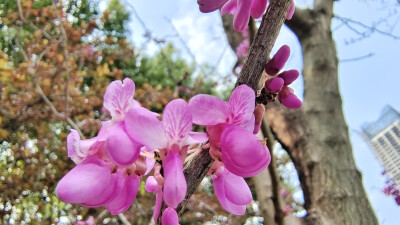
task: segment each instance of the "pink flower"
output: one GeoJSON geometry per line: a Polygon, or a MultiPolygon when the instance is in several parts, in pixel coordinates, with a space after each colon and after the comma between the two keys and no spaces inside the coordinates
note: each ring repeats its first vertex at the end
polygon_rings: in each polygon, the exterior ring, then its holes
{"type": "Polygon", "coordinates": [[[222,7],[227,1],[228,0],[197,0],[198,5],[201,12],[206,13],[214,11],[222,7]]]}
{"type": "Polygon", "coordinates": [[[225,166],[219,166],[216,171],[214,175],[212,176],[215,193],[222,207],[229,212],[235,215],[243,215],[246,209],[246,205],[251,203],[252,199],[252,195],[250,190],[247,184],[243,178],[235,175],[223,167],[225,166]]]}
{"type": "MultiPolygon", "coordinates": [[[[268,0],[207,0],[197,0],[199,7],[200,11],[206,13],[214,11],[220,8],[222,15],[229,13],[234,15],[234,28],[238,31],[243,32],[246,28],[251,14],[252,18],[259,18],[263,15],[267,8],[268,0]]],[[[291,19],[293,15],[295,10],[295,6],[294,2],[293,2],[286,16],[286,19],[291,19]]]]}
{"type": "Polygon", "coordinates": [[[194,124],[206,125],[211,147],[210,151],[213,157],[218,160],[222,160],[228,170],[236,175],[246,177],[253,176],[258,173],[268,165],[270,161],[270,155],[268,150],[253,134],[255,126],[255,117],[253,113],[255,108],[255,94],[253,90],[245,85],[239,85],[233,92],[228,103],[216,97],[202,94],[195,96],[190,100],[189,105],[192,112],[194,124]]]}
{"type": "Polygon", "coordinates": [[[178,216],[176,212],[173,208],[168,207],[168,208],[165,209],[162,216],[162,225],[179,225],[179,221],[178,216]]]}
{"type": "Polygon", "coordinates": [[[112,173],[111,169],[108,164],[97,157],[89,157],[81,163],[76,166],[61,179],[56,188],[56,191],[61,200],[71,203],[78,203],[85,206],[92,207],[96,207],[104,205],[111,201],[122,188],[124,183],[123,177],[121,173],[112,173]]]}
{"type": "Polygon", "coordinates": [[[175,208],[185,198],[187,186],[183,171],[183,160],[186,156],[187,146],[191,144],[200,143],[207,141],[207,135],[191,132],[192,126],[192,116],[188,105],[183,99],[176,99],[167,104],[163,113],[162,121],[160,121],[140,108],[134,108],[128,112],[125,122],[127,127],[128,134],[136,141],[144,145],[149,149],[159,149],[162,156],[164,171],[164,200],[168,206],[175,208]]]}
{"type": "MultiPolygon", "coordinates": [[[[229,1],[225,3],[223,7],[221,9],[221,14],[223,15],[227,13],[234,15],[234,20],[233,25],[236,31],[243,31],[247,28],[248,22],[250,18],[250,12],[253,0],[229,0],[229,1]]],[[[265,3],[265,8],[263,5],[264,11],[267,6],[265,3]]]]}
{"type": "MultiPolygon", "coordinates": [[[[61,200],[71,203],[78,203],[85,206],[92,207],[104,206],[113,214],[118,214],[128,209],[134,200],[138,190],[140,182],[140,177],[149,172],[151,168],[154,164],[154,160],[146,160],[143,156],[139,156],[142,146],[136,142],[127,134],[125,124],[125,115],[131,108],[141,108],[139,104],[133,98],[135,84],[129,79],[125,79],[123,83],[119,81],[112,82],[106,91],[104,98],[104,106],[112,116],[112,120],[104,122],[98,136],[87,140],[81,140],[77,131],[72,130],[67,139],[68,156],[78,165],[74,168],[61,179],[57,186],[56,191],[61,200]]],[[[147,110],[143,109],[143,112],[154,118],[158,115],[147,110]]]]}

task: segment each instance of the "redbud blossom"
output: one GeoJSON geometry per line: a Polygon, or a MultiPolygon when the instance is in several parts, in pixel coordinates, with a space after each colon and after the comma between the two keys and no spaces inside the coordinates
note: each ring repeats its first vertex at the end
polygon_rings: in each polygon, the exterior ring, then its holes
{"type": "MultiPolygon", "coordinates": [[[[229,13],[234,15],[234,28],[238,31],[243,32],[246,28],[251,14],[252,18],[259,18],[263,15],[266,10],[268,4],[268,0],[228,0],[230,1],[224,0],[197,0],[199,7],[200,11],[206,13],[214,11],[220,8],[222,15],[229,13]]],[[[293,2],[286,16],[286,19],[291,19],[293,15],[295,10],[295,6],[294,2],[293,2]]]]}
{"type": "Polygon", "coordinates": [[[178,216],[176,212],[173,208],[168,207],[168,208],[165,209],[162,216],[162,225],[179,225],[179,221],[178,216]]]}
{"type": "Polygon", "coordinates": [[[143,144],[150,150],[160,149],[166,157],[162,157],[164,170],[164,200],[167,205],[175,208],[184,198],[186,194],[186,182],[183,173],[183,160],[186,156],[187,146],[193,144],[202,143],[208,140],[206,135],[201,133],[191,132],[192,126],[192,116],[188,105],[183,99],[176,99],[168,103],[165,107],[161,121],[147,113],[141,108],[134,108],[127,113],[125,121],[129,136],[137,142],[143,144]]]}
{"type": "Polygon", "coordinates": [[[233,91],[228,103],[222,100],[213,96],[207,95],[199,95],[195,96],[189,101],[189,105],[192,112],[194,124],[206,125],[209,136],[212,156],[216,159],[222,160],[228,170],[233,173],[239,176],[252,176],[259,172],[267,166],[270,160],[270,155],[268,150],[258,139],[253,133],[255,124],[255,118],[254,114],[255,104],[255,94],[253,90],[246,85],[240,85],[233,91]]]}
{"type": "Polygon", "coordinates": [[[227,1],[228,0],[197,0],[198,5],[201,12],[206,13],[214,11],[221,8],[227,1]]]}
{"type": "Polygon", "coordinates": [[[233,125],[228,125],[223,131],[221,135],[221,143],[220,141],[222,156],[222,161],[227,169],[231,172],[239,176],[246,177],[250,177],[255,175],[262,171],[270,162],[271,158],[268,150],[266,146],[260,142],[260,141],[253,133],[246,130],[240,127],[233,125]]]}
{"type": "Polygon", "coordinates": [[[223,208],[229,212],[235,215],[243,215],[246,209],[246,205],[251,203],[252,199],[252,195],[250,190],[247,184],[243,178],[235,175],[223,167],[225,166],[220,166],[212,177],[213,181],[214,189],[216,195],[223,208]]]}
{"type": "MultiPolygon", "coordinates": [[[[140,183],[140,177],[149,172],[151,167],[154,165],[154,160],[147,160],[142,156],[138,156],[142,146],[136,142],[126,133],[125,120],[125,115],[130,109],[142,107],[132,98],[134,93],[135,87],[134,82],[127,78],[123,82],[119,81],[112,82],[107,89],[104,98],[104,106],[111,115],[112,120],[104,122],[99,132],[98,136],[87,140],[80,140],[79,134],[74,130],[68,135],[67,140],[68,155],[77,165],[61,179],[56,188],[56,191],[61,200],[71,203],[78,203],[85,206],[92,207],[104,206],[113,214],[118,214],[128,209],[134,200],[140,183]]],[[[147,116],[156,118],[157,114],[147,110],[143,110],[147,116]]],[[[143,152],[149,150],[142,148],[143,152]]]]}

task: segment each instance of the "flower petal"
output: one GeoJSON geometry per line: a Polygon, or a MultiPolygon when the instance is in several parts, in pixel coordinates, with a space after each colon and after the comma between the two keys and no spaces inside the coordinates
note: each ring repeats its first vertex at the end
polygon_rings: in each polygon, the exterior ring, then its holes
{"type": "Polygon", "coordinates": [[[112,201],[106,204],[106,209],[112,213],[110,214],[116,215],[125,211],[131,206],[136,196],[139,187],[140,181],[140,177],[131,175],[125,178],[126,179],[124,187],[112,201]]]}
{"type": "Polygon", "coordinates": [[[106,184],[102,184],[103,186],[107,186],[106,190],[103,192],[101,196],[81,203],[83,206],[90,207],[98,207],[103,206],[114,199],[121,191],[123,189],[125,181],[124,175],[123,175],[122,171],[118,170],[116,173],[111,173],[112,180],[110,183],[106,184]],[[105,196],[110,196],[108,197],[103,197],[105,196]]]}
{"type": "Polygon", "coordinates": [[[247,28],[250,17],[250,11],[252,0],[237,0],[237,9],[234,14],[234,20],[233,25],[235,29],[236,30],[241,32],[245,30],[247,28]]]}
{"type": "Polygon", "coordinates": [[[113,182],[115,181],[111,175],[111,172],[107,165],[106,165],[99,159],[95,159],[89,158],[84,161],[76,166],[63,177],[58,183],[56,188],[56,192],[60,199],[66,202],[73,203],[81,203],[88,202],[94,199],[99,198],[103,201],[108,201],[112,194],[108,193],[104,194],[113,182]]]}
{"type": "Polygon", "coordinates": [[[153,215],[153,219],[156,224],[157,222],[158,216],[159,216],[162,204],[163,197],[163,193],[161,189],[157,192],[156,197],[156,202],[154,208],[153,215]]]}
{"type": "Polygon", "coordinates": [[[216,176],[220,178],[220,179],[224,179],[224,185],[225,195],[228,200],[234,204],[239,205],[246,205],[251,203],[252,199],[252,195],[250,189],[245,181],[242,177],[238,176],[235,175],[223,167],[222,166],[217,169],[216,176]]]}
{"type": "Polygon", "coordinates": [[[206,133],[197,132],[193,132],[191,131],[187,137],[187,138],[184,144],[185,145],[199,144],[204,143],[208,141],[208,137],[206,133]]]}
{"type": "Polygon", "coordinates": [[[164,126],[165,131],[170,141],[170,145],[173,143],[179,143],[186,138],[188,134],[192,129],[192,117],[188,103],[181,99],[175,99],[167,104],[163,112],[162,118],[162,122],[164,126]]]}
{"type": "Polygon", "coordinates": [[[219,177],[213,177],[213,184],[215,193],[222,207],[230,213],[231,213],[235,215],[242,215],[244,214],[246,209],[246,205],[238,205],[234,204],[227,199],[225,192],[225,181],[223,178],[219,177]]]}
{"type": "Polygon", "coordinates": [[[162,225],[179,225],[179,220],[178,216],[176,212],[173,208],[168,207],[168,208],[165,209],[162,216],[162,225]]]}
{"type": "Polygon", "coordinates": [[[155,117],[153,113],[146,109],[141,107],[138,108],[134,108],[130,110],[127,114],[125,118],[125,124],[126,130],[129,136],[135,141],[146,146],[148,149],[153,150],[159,148],[167,148],[167,141],[163,124],[155,117]]]}
{"type": "Polygon", "coordinates": [[[82,158],[86,155],[82,152],[81,153],[80,145],[80,141],[81,141],[79,133],[75,130],[73,129],[72,128],[70,133],[67,137],[67,145],[68,157],[72,160],[77,164],[78,164],[84,159],[82,158]]]}
{"type": "Polygon", "coordinates": [[[119,166],[128,166],[132,164],[139,156],[140,150],[141,145],[135,142],[129,137],[125,131],[123,122],[119,122],[112,127],[109,135],[106,141],[106,152],[112,162],[119,166]]]}
{"type": "Polygon", "coordinates": [[[195,124],[204,125],[214,125],[227,122],[227,119],[229,115],[229,104],[215,96],[200,94],[191,98],[189,102],[189,106],[192,113],[193,121],[195,124]]]}
{"type": "Polygon", "coordinates": [[[133,101],[133,97],[135,90],[135,85],[133,81],[128,78],[123,79],[123,83],[119,80],[111,82],[106,91],[104,97],[104,101],[103,105],[110,113],[114,121],[119,121],[123,119],[127,111],[133,107],[138,107],[138,103],[134,100],[133,101]]]}
{"type": "Polygon", "coordinates": [[[176,208],[181,201],[185,198],[187,187],[186,181],[183,172],[183,163],[181,158],[178,152],[169,152],[163,161],[164,171],[164,201],[169,207],[176,208]]]}
{"type": "Polygon", "coordinates": [[[232,14],[234,14],[237,8],[237,1],[239,0],[229,0],[229,1],[225,3],[223,7],[221,9],[221,14],[223,15],[227,13],[232,14]]]}
{"type": "Polygon", "coordinates": [[[267,7],[267,4],[268,0],[253,0],[251,6],[251,16],[254,18],[260,18],[264,13],[267,7]]]}
{"type": "Polygon", "coordinates": [[[224,5],[227,0],[197,0],[197,2],[199,6],[199,8],[202,13],[206,13],[214,11],[220,8],[224,5]]]}
{"type": "Polygon", "coordinates": [[[148,192],[153,192],[157,191],[159,186],[156,180],[155,180],[154,176],[149,176],[146,180],[145,186],[145,190],[148,192]]]}
{"type": "Polygon", "coordinates": [[[270,162],[270,154],[266,146],[262,144],[256,136],[250,132],[238,126],[232,125],[224,127],[221,137],[220,144],[221,146],[222,160],[226,168],[231,172],[238,176],[247,177],[253,176],[257,174],[263,170],[270,162]]]}
{"type": "Polygon", "coordinates": [[[232,118],[232,123],[239,125],[244,122],[250,120],[253,114],[255,106],[255,92],[251,88],[246,85],[240,85],[233,91],[231,96],[230,97],[229,101],[231,120],[232,118]]]}

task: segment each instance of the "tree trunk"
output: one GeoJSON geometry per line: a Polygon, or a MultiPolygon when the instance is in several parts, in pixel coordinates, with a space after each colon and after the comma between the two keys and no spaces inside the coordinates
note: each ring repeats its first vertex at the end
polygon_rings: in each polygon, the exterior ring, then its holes
{"type": "Polygon", "coordinates": [[[277,138],[290,154],[298,172],[305,199],[305,208],[308,214],[306,220],[308,224],[335,225],[361,225],[378,224],[376,217],[364,190],[362,182],[362,175],[356,167],[349,138],[348,128],[346,124],[342,109],[342,101],[338,85],[338,61],[335,43],[332,37],[331,24],[333,13],[333,0],[315,0],[313,9],[297,9],[293,19],[285,23],[295,32],[301,44],[303,53],[304,99],[304,106],[299,110],[292,110],[284,109],[276,104],[270,105],[267,109],[267,116],[274,133],[277,138]]]}

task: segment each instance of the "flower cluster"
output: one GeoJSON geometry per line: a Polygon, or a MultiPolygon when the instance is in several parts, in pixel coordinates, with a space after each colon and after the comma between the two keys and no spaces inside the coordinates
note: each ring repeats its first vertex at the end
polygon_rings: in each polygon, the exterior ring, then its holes
{"type": "MultiPolygon", "coordinates": [[[[263,15],[267,8],[268,0],[197,0],[201,12],[206,13],[214,11],[221,8],[222,15],[228,13],[234,15],[234,28],[238,31],[244,31],[246,28],[251,15],[254,18],[259,18],[263,15]]],[[[289,10],[286,16],[286,19],[291,19],[293,15],[295,10],[295,6],[294,1],[291,5],[289,10]]]]}
{"type": "Polygon", "coordinates": [[[141,177],[146,175],[154,168],[154,176],[149,176],[146,182],[146,192],[157,192],[153,218],[157,221],[163,200],[168,207],[162,215],[162,224],[178,224],[178,216],[174,209],[184,200],[187,190],[187,185],[183,172],[183,163],[188,155],[188,149],[210,140],[210,154],[216,160],[210,172],[213,178],[216,194],[222,206],[228,211],[235,214],[243,214],[247,206],[252,200],[251,192],[243,178],[256,175],[270,163],[269,149],[252,133],[258,130],[261,116],[255,108],[255,92],[245,84],[236,88],[227,102],[215,97],[207,95],[198,95],[192,98],[189,103],[181,99],[176,99],[167,104],[163,112],[161,121],[159,115],[144,108],[134,99],[135,85],[133,81],[127,78],[123,82],[115,81],[110,84],[105,93],[103,106],[110,114],[112,119],[103,123],[98,135],[92,139],[82,140],[77,131],[72,129],[67,138],[68,155],[77,165],[61,179],[57,186],[56,191],[58,195],[63,201],[80,204],[89,207],[97,207],[104,206],[113,214],[118,214],[123,212],[131,206],[136,196],[139,186],[141,177]],[[192,131],[193,123],[206,126],[207,134],[192,131]],[[155,153],[160,156],[161,163],[155,167],[155,153]]]}
{"type": "Polygon", "coordinates": [[[268,148],[252,133],[257,129],[255,112],[255,93],[251,88],[245,85],[241,85],[234,90],[228,102],[226,102],[216,97],[202,94],[195,96],[189,101],[189,105],[192,112],[194,123],[206,126],[207,132],[209,136],[210,150],[210,154],[215,160],[209,173],[213,176],[214,189],[218,199],[224,209],[233,214],[240,215],[244,214],[246,207],[252,200],[251,192],[243,178],[253,176],[262,171],[270,162],[270,154],[268,148]]]}
{"type": "Polygon", "coordinates": [[[292,108],[296,109],[301,107],[302,103],[300,99],[295,95],[293,89],[288,86],[296,80],[299,76],[299,71],[294,69],[280,72],[284,66],[288,59],[290,54],[290,49],[288,45],[283,45],[277,52],[265,65],[265,71],[267,75],[263,90],[261,92],[262,95],[275,96],[277,95],[279,100],[281,104],[288,108],[292,108]]]}
{"type": "Polygon", "coordinates": [[[393,197],[396,203],[396,204],[400,206],[400,191],[396,184],[392,180],[388,179],[386,180],[386,184],[382,191],[385,195],[393,197]]]}

